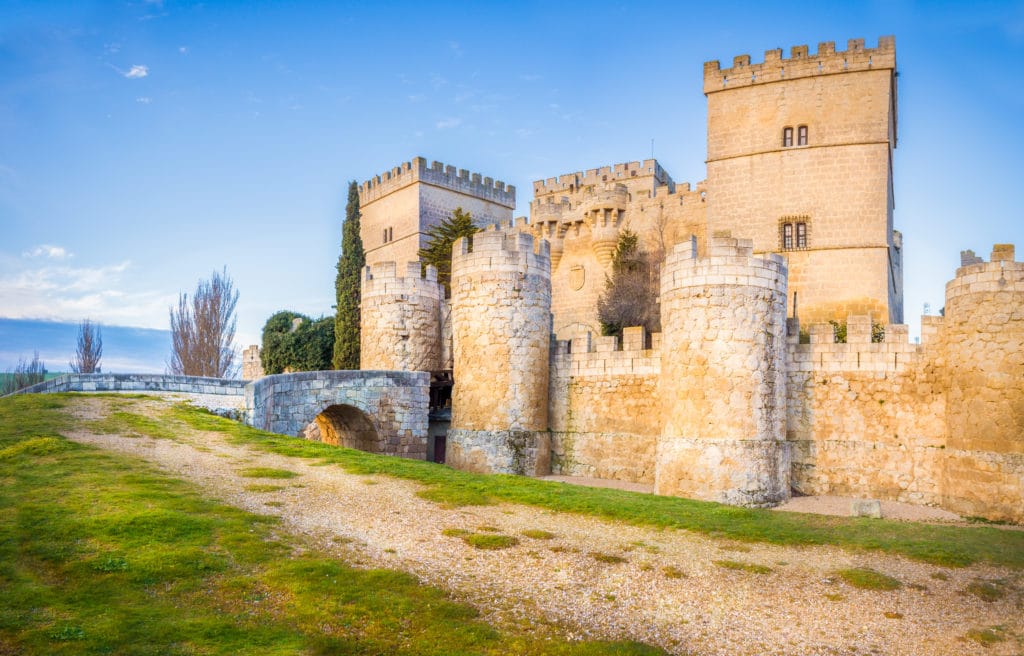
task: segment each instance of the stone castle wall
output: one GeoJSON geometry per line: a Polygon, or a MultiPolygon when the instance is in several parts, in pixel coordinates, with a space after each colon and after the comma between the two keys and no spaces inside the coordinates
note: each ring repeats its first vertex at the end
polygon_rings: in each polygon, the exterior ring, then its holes
{"type": "Polygon", "coordinates": [[[661,401],[658,393],[661,367],[660,334],[646,336],[643,327],[625,328],[621,345],[616,337],[582,338],[556,342],[552,352],[549,409],[551,433],[551,473],[654,484],[656,440],[661,430],[661,401]]]}
{"type": "Polygon", "coordinates": [[[549,452],[547,441],[548,415],[547,405],[551,295],[550,284],[550,261],[546,242],[540,242],[536,253],[532,236],[526,234],[494,228],[457,241],[453,246],[451,299],[454,352],[453,412],[447,445],[447,461],[461,469],[510,473],[547,473],[549,452]]]}
{"type": "Polygon", "coordinates": [[[366,370],[439,371],[446,368],[442,329],[443,325],[444,289],[437,281],[437,270],[430,265],[421,276],[421,263],[414,261],[406,264],[400,273],[394,262],[387,262],[365,267],[361,287],[360,368],[366,370]]]}

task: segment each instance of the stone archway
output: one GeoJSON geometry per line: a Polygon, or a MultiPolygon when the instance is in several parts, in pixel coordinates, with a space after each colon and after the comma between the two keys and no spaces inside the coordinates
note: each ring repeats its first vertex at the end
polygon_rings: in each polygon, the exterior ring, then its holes
{"type": "MultiPolygon", "coordinates": [[[[313,423],[316,425],[315,438],[324,443],[374,453],[383,452],[380,435],[371,418],[365,413],[352,405],[342,404],[335,404],[329,406],[316,416],[313,423]]],[[[312,436],[313,431],[307,430],[307,435],[312,436]]]]}

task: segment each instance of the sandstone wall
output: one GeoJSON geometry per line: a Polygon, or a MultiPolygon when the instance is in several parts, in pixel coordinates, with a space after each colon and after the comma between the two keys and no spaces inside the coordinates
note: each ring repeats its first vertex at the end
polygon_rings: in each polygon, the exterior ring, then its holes
{"type": "Polygon", "coordinates": [[[612,256],[621,230],[627,227],[639,235],[641,248],[660,260],[672,245],[696,235],[702,250],[705,239],[705,192],[703,184],[692,190],[688,183],[677,185],[654,159],[565,174],[534,184],[535,199],[531,204],[530,229],[536,238],[547,239],[551,245],[554,332],[559,339],[573,339],[589,332],[596,335],[600,332],[596,308],[598,299],[605,289],[612,256]]]}
{"type": "Polygon", "coordinates": [[[956,278],[947,284],[944,324],[938,342],[944,349],[943,362],[949,383],[946,403],[948,463],[943,474],[944,505],[961,513],[1024,521],[1024,263],[1014,261],[1013,245],[996,245],[989,263],[980,262],[959,268],[956,278]]]}
{"type": "Polygon", "coordinates": [[[452,422],[447,447],[447,462],[457,468],[478,471],[538,474],[549,470],[549,453],[543,444],[529,444],[530,439],[546,441],[548,425],[548,385],[550,322],[550,261],[546,242],[540,242],[536,253],[531,235],[492,228],[473,236],[471,248],[469,239],[458,239],[453,248],[451,299],[454,355],[454,377],[452,422]]]}
{"type": "Polygon", "coordinates": [[[712,238],[708,258],[698,258],[695,241],[678,245],[666,260],[662,273],[662,346],[661,389],[663,426],[657,449],[655,492],[718,501],[740,505],[770,505],[789,497],[789,471],[788,446],[784,441],[785,411],[785,346],[786,270],[780,256],[754,257],[750,240],[712,238]]]}
{"type": "Polygon", "coordinates": [[[811,344],[800,344],[789,338],[787,436],[793,447],[793,488],[808,494],[838,494],[889,499],[944,507],[962,514],[998,520],[1024,521],[1024,290],[1024,264],[1014,262],[1011,246],[997,246],[990,264],[977,260],[962,267],[947,287],[945,317],[922,317],[922,345],[908,344],[906,326],[888,325],[882,343],[871,342],[871,316],[849,316],[847,344],[834,343],[831,325],[811,326],[811,344]]]}
{"type": "Polygon", "coordinates": [[[365,267],[361,287],[360,368],[366,370],[433,371],[445,369],[445,351],[443,347],[444,289],[438,282],[436,269],[427,266],[425,275],[421,276],[421,263],[412,260],[399,273],[393,261],[365,267]]]}
{"type": "Polygon", "coordinates": [[[661,401],[658,393],[661,358],[658,349],[661,335],[653,335],[652,348],[647,348],[643,327],[625,329],[624,342],[620,350],[617,337],[599,337],[592,342],[585,337],[568,342],[557,342],[552,354],[551,389],[549,394],[551,437],[551,473],[653,484],[657,437],[660,432],[661,401]]]}
{"type": "Polygon", "coordinates": [[[882,498],[914,503],[941,505],[941,468],[945,457],[945,386],[923,346],[908,344],[906,325],[887,325],[883,342],[871,342],[872,316],[850,316],[847,320],[847,344],[835,344],[832,325],[811,325],[811,344],[798,344],[795,334],[791,336],[788,351],[788,416],[787,437],[792,444],[793,488],[805,494],[829,494],[882,498]]]}
{"type": "Polygon", "coordinates": [[[251,345],[243,350],[242,359],[242,380],[255,380],[265,375],[261,361],[261,349],[259,345],[251,345]]]}
{"type": "Polygon", "coordinates": [[[736,57],[732,68],[721,70],[717,61],[705,64],[704,88],[708,103],[708,231],[729,231],[753,238],[755,252],[786,252],[791,273],[790,290],[798,292],[800,317],[807,322],[843,318],[848,311],[872,312],[886,322],[903,320],[898,245],[894,240],[892,218],[892,152],[896,143],[895,44],[891,37],[880,39],[877,49],[864,48],[863,40],[851,40],[846,52],[835,52],[834,43],[821,43],[816,54],[810,55],[806,46],[794,47],[790,58],[783,60],[781,50],[767,51],[763,64],[751,64],[749,55],[736,57]],[[786,222],[807,224],[807,246],[784,249],[781,225],[786,222]],[[798,145],[796,130],[802,125],[808,128],[808,144],[798,145]],[[793,146],[783,146],[783,128],[793,127],[793,146]]]}

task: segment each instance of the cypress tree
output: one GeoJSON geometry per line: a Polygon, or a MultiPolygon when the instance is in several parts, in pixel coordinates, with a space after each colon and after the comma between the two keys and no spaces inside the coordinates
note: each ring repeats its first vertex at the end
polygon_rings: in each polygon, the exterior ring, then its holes
{"type": "Polygon", "coordinates": [[[336,308],[332,365],[336,369],[359,369],[360,363],[360,282],[362,269],[365,264],[365,256],[360,235],[360,218],[358,188],[356,181],[351,181],[349,186],[345,220],[342,227],[342,251],[337,264],[336,289],[336,308]]]}

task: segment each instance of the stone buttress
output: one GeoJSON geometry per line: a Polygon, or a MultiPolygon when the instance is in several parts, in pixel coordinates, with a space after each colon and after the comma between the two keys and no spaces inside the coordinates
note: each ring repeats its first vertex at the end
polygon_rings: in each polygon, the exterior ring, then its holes
{"type": "Polygon", "coordinates": [[[790,497],[790,466],[785,435],[786,268],[780,256],[753,257],[751,241],[714,237],[709,245],[710,257],[698,259],[695,239],[678,245],[667,257],[662,272],[662,354],[661,385],[663,430],[656,450],[655,491],[659,494],[683,496],[746,506],[768,506],[790,497]]]}
{"type": "Polygon", "coordinates": [[[366,370],[419,371],[437,371],[445,369],[442,333],[444,302],[444,289],[438,282],[436,269],[430,266],[426,267],[425,275],[421,275],[421,263],[407,262],[403,271],[397,271],[395,262],[383,262],[364,269],[361,287],[360,369],[366,370]]]}
{"type": "Polygon", "coordinates": [[[535,475],[550,473],[550,441],[548,431],[548,394],[551,286],[548,243],[541,240],[535,253],[533,236],[494,228],[454,242],[452,265],[452,316],[454,359],[453,415],[447,442],[447,465],[470,471],[535,475]]]}

